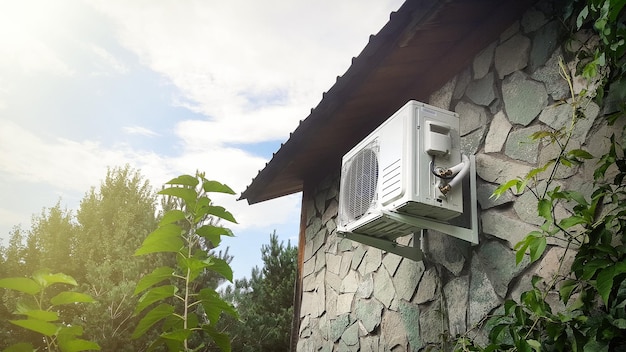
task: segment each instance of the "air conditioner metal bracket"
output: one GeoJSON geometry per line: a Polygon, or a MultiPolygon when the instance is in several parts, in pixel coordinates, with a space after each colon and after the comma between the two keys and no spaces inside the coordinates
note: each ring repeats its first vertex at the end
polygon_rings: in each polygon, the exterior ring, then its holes
{"type": "Polygon", "coordinates": [[[381,237],[377,237],[355,233],[342,233],[343,237],[414,260],[419,261],[423,259],[423,253],[421,247],[422,238],[424,235],[422,230],[435,230],[477,245],[478,241],[479,228],[477,202],[476,185],[476,170],[475,155],[470,155],[469,190],[470,197],[469,204],[469,228],[435,220],[411,215],[407,215],[392,211],[382,210],[382,216],[411,226],[415,228],[413,246],[403,246],[392,240],[381,237]],[[416,238],[415,234],[419,234],[420,238],[416,238]]]}

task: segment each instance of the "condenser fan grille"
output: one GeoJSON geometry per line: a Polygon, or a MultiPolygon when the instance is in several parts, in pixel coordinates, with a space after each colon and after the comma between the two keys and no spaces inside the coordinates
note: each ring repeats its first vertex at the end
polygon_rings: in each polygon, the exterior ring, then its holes
{"type": "Polygon", "coordinates": [[[370,148],[365,148],[357,153],[349,162],[345,171],[344,181],[345,181],[341,190],[344,201],[344,209],[345,214],[350,221],[358,219],[366,213],[375,199],[378,180],[378,166],[377,153],[370,148]]]}

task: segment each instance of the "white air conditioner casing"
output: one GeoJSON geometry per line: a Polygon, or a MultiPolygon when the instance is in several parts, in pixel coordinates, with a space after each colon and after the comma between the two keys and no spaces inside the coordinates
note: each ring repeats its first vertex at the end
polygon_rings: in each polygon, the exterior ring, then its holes
{"type": "Polygon", "coordinates": [[[459,119],[457,114],[415,101],[410,101],[347,153],[343,156],[340,188],[338,218],[338,231],[392,239],[415,232],[415,227],[384,217],[382,211],[391,211],[407,215],[444,221],[454,218],[463,212],[463,187],[454,189],[444,196],[437,187],[442,180],[431,173],[431,164],[433,156],[437,167],[449,168],[462,162],[459,146],[459,119]]]}

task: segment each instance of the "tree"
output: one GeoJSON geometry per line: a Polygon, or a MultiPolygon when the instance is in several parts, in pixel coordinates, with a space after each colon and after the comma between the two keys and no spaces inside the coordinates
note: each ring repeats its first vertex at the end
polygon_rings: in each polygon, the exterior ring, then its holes
{"type": "Polygon", "coordinates": [[[82,285],[81,289],[93,296],[97,302],[86,307],[84,313],[84,318],[89,325],[85,327],[86,337],[99,343],[103,350],[132,351],[141,349],[145,344],[145,340],[132,341],[130,335],[137,321],[133,316],[137,299],[133,295],[134,288],[141,276],[147,273],[145,268],[160,260],[133,257],[133,253],[147,235],[157,226],[156,207],[156,197],[149,183],[143,178],[138,170],[131,169],[128,165],[124,167],[109,169],[105,178],[98,189],[92,188],[82,200],[76,217],[78,224],[74,244],[72,260],[79,271],[74,274],[77,281],[82,285]]]}
{"type": "Polygon", "coordinates": [[[222,328],[230,333],[232,340],[233,351],[289,351],[291,322],[293,314],[293,301],[294,287],[297,269],[297,247],[291,246],[289,241],[285,247],[279,240],[275,232],[270,235],[270,243],[261,247],[262,258],[264,265],[261,270],[257,267],[253,268],[249,279],[236,280],[234,286],[225,288],[223,295],[237,307],[240,315],[240,321],[226,320],[222,328]]]}

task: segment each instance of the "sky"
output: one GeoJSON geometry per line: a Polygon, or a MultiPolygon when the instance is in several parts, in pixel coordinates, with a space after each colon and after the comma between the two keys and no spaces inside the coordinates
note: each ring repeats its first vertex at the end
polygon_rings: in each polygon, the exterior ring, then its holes
{"type": "Polygon", "coordinates": [[[237,196],[215,197],[215,202],[233,213],[239,223],[230,226],[237,237],[223,241],[234,258],[231,264],[236,278],[249,277],[252,266],[262,266],[260,249],[275,229],[280,240],[297,244],[301,197],[297,194],[250,206],[236,199],[309,112],[367,44],[370,35],[377,33],[400,6],[402,0],[233,0],[229,1],[197,0],[72,1],[24,0],[0,2],[0,244],[5,245],[14,225],[29,230],[32,216],[58,203],[73,211],[90,187],[98,187],[109,167],[129,165],[142,173],[156,189],[176,175],[205,171],[207,177],[227,184],[237,192],[237,196]]]}

